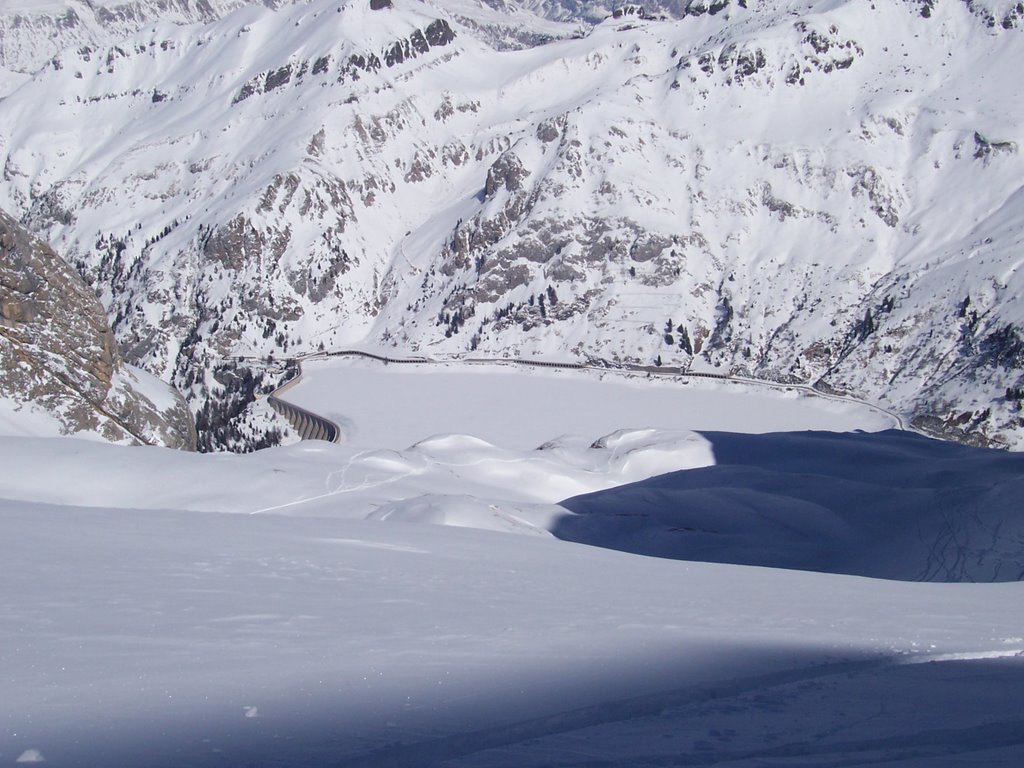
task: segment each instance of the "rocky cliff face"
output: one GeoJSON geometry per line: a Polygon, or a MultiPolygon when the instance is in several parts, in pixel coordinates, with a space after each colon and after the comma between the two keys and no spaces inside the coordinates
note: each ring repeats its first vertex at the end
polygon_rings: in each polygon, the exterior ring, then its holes
{"type": "Polygon", "coordinates": [[[315,1],[274,11],[250,6],[211,24],[151,30],[103,50],[64,50],[0,105],[0,202],[57,244],[100,295],[127,358],[185,390],[212,448],[244,426],[245,403],[274,378],[240,371],[238,358],[368,344],[427,354],[507,353],[702,367],[846,391],[883,404],[941,435],[1022,447],[1024,275],[1018,268],[1024,229],[1021,30],[1015,4],[1001,0],[688,2],[624,9],[587,22],[568,4],[544,9],[574,22],[524,21],[517,46],[503,44],[503,4],[315,1]]]}
{"type": "Polygon", "coordinates": [[[77,274],[46,245],[29,234],[5,213],[0,212],[0,397],[8,401],[5,406],[16,413],[22,412],[26,422],[40,416],[67,434],[90,432],[114,442],[147,443],[194,450],[196,437],[189,411],[180,395],[150,375],[124,365],[102,306],[77,274]]]}

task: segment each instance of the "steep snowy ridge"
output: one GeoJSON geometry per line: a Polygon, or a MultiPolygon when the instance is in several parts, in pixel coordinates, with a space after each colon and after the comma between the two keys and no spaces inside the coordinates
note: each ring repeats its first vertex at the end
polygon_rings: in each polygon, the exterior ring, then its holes
{"type": "Polygon", "coordinates": [[[588,30],[515,13],[535,47],[502,51],[498,8],[456,4],[313,1],[272,11],[250,5],[212,24],[155,28],[105,51],[66,50],[0,105],[1,201],[65,252],[101,294],[128,357],[187,390],[203,424],[239,423],[246,394],[232,389],[229,356],[308,351],[357,343],[419,353],[504,352],[702,367],[845,390],[882,403],[938,433],[1017,447],[1024,433],[1018,413],[1024,378],[1024,306],[1017,268],[1022,237],[1020,37],[1018,4],[1002,2],[696,2],[615,13],[588,30]]]}

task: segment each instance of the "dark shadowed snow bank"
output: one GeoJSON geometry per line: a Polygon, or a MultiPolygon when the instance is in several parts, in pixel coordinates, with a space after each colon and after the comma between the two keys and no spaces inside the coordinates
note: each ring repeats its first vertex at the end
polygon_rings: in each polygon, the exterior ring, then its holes
{"type": "Polygon", "coordinates": [[[943,581],[1011,581],[1024,579],[1024,456],[932,440],[906,432],[892,431],[877,433],[800,432],[753,435],[713,432],[702,433],[712,443],[717,466],[672,473],[621,487],[568,499],[561,504],[571,512],[553,530],[559,538],[635,553],[668,558],[778,567],[906,580],[943,581]]]}

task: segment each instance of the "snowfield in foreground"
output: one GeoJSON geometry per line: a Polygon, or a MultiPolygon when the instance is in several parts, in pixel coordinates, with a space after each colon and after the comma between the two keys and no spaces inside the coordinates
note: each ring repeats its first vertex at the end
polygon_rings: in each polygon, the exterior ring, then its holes
{"type": "MultiPolygon", "coordinates": [[[[0,599],[1,759],[5,765],[35,749],[51,764],[75,766],[368,765],[634,765],[668,755],[685,763],[733,754],[738,765],[802,754],[830,764],[841,755],[921,757],[997,748],[1010,766],[1024,754],[1024,670],[1021,584],[919,584],[780,570],[643,558],[569,543],[465,529],[328,519],[84,508],[4,501],[0,507],[4,552],[0,599]]],[[[976,764],[998,764],[983,753],[976,764]]]]}
{"type": "MultiPolygon", "coordinates": [[[[247,455],[200,455],[66,439],[0,438],[0,682],[0,766],[42,761],[55,766],[494,766],[781,765],[1018,766],[1024,758],[1024,591],[1022,583],[919,583],[822,572],[859,563],[884,569],[927,553],[935,521],[951,524],[940,553],[977,565],[925,574],[934,580],[1013,578],[1024,562],[1018,455],[951,445],[900,432],[751,434],[687,432],[662,397],[708,397],[697,410],[710,424],[743,418],[750,433],[770,429],[777,407],[880,429],[871,412],[768,393],[759,404],[723,389],[490,372],[405,373],[346,367],[347,394],[332,407],[359,429],[346,445],[307,442],[247,455]],[[695,546],[659,554],[721,560],[713,563],[646,557],[609,549],[665,539],[695,546]],[[435,425],[473,419],[488,437],[433,433],[435,425]],[[541,383],[551,399],[549,410],[516,405],[541,383]],[[410,395],[448,392],[429,408],[410,395]],[[868,534],[889,528],[895,534],[883,547],[868,534]],[[601,547],[559,540],[574,522],[576,538],[601,547]],[[562,380],[578,399],[559,403],[562,380]],[[654,409],[639,423],[641,402],[654,409]]],[[[328,390],[314,369],[305,396],[328,390]]]]}

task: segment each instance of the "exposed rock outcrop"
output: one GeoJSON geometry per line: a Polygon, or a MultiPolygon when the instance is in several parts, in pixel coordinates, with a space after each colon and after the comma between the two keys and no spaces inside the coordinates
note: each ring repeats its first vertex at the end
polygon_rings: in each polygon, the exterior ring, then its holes
{"type": "Polygon", "coordinates": [[[167,385],[124,363],[102,307],[83,281],[60,257],[6,214],[0,211],[0,397],[13,401],[17,413],[24,413],[26,420],[43,411],[66,433],[94,432],[114,442],[147,443],[194,450],[196,437],[190,414],[181,396],[167,385]]]}

